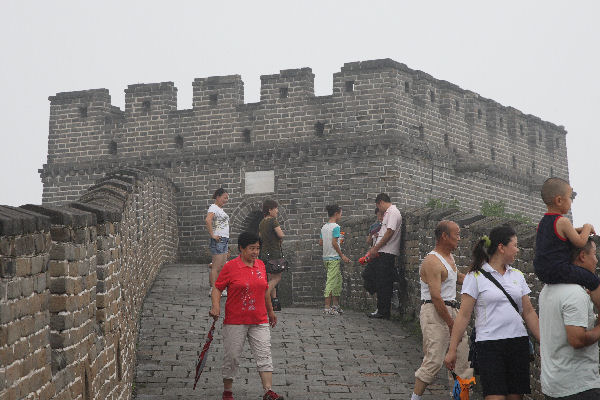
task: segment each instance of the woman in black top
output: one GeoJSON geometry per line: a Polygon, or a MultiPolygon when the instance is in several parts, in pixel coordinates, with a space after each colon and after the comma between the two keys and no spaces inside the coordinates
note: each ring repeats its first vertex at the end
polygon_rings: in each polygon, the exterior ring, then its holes
{"type": "Polygon", "coordinates": [[[272,298],[272,303],[274,311],[281,311],[281,306],[277,296],[276,287],[281,279],[281,272],[273,273],[269,273],[269,260],[279,259],[283,257],[281,249],[281,244],[284,234],[277,220],[278,210],[278,205],[276,201],[268,199],[263,202],[263,213],[264,217],[259,225],[259,234],[261,241],[261,249],[259,258],[264,262],[267,269],[267,273],[270,293],[272,298]]]}

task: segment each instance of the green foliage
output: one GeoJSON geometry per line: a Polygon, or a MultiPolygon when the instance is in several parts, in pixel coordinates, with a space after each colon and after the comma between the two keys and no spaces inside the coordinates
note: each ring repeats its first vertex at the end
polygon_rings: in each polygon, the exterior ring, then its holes
{"type": "Polygon", "coordinates": [[[429,198],[429,199],[426,204],[426,206],[432,209],[442,209],[459,208],[459,204],[458,200],[454,199],[449,200],[451,201],[444,202],[442,199],[438,198],[429,198]]]}
{"type": "Polygon", "coordinates": [[[492,216],[504,218],[509,219],[523,223],[531,223],[531,220],[519,213],[506,213],[506,205],[503,201],[491,202],[493,201],[484,200],[481,204],[481,211],[482,215],[487,216],[492,216]]]}

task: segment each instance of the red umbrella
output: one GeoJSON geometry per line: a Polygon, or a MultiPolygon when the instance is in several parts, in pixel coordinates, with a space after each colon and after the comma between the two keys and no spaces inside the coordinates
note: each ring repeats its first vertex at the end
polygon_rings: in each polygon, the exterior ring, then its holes
{"type": "Polygon", "coordinates": [[[213,334],[215,329],[216,319],[215,319],[212,324],[211,328],[209,330],[206,341],[200,354],[196,366],[196,371],[194,383],[193,390],[195,390],[197,383],[204,368],[206,363],[206,356],[208,352],[211,343],[213,339],[213,334]]]}

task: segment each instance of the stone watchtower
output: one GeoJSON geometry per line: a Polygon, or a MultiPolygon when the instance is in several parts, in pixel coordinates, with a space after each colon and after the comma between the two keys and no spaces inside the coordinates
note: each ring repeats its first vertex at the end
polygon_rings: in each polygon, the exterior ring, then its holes
{"type": "Polygon", "coordinates": [[[334,76],[332,95],[314,96],[314,75],[310,68],[284,70],[277,74],[261,76],[260,103],[244,103],[243,83],[239,75],[195,79],[193,83],[193,108],[177,110],[177,91],[172,82],[130,85],[126,90],[125,111],[113,106],[107,89],[62,93],[51,97],[48,162],[41,170],[44,204],[58,204],[75,200],[97,179],[120,167],[142,167],[162,173],[178,187],[179,258],[184,261],[198,260],[206,256],[208,236],[203,222],[214,190],[223,186],[231,194],[226,210],[231,215],[232,237],[257,224],[263,199],[274,198],[280,205],[280,221],[287,237],[283,247],[295,260],[293,274],[294,302],[306,302],[322,287],[317,231],[326,218],[325,205],[334,202],[342,206],[345,216],[361,216],[372,212],[375,194],[386,191],[400,208],[421,205],[431,198],[455,200],[466,210],[479,211],[482,200],[505,201],[508,211],[536,218],[545,210],[538,193],[539,183],[548,175],[568,179],[566,129],[500,104],[389,59],[347,63],[334,76]]]}

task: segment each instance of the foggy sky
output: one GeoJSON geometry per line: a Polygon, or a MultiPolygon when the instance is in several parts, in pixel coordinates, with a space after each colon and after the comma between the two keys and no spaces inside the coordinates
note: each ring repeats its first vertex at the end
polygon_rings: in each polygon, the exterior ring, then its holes
{"type": "Polygon", "coordinates": [[[191,108],[193,78],[217,75],[240,74],[244,82],[246,102],[259,101],[260,75],[276,73],[281,69],[311,67],[315,75],[315,95],[332,93],[332,76],[346,62],[383,58],[391,58],[499,102],[566,128],[571,183],[578,195],[573,205],[574,223],[592,222],[600,231],[600,216],[594,204],[600,199],[600,190],[596,184],[597,154],[600,138],[595,125],[600,109],[599,55],[600,35],[596,20],[600,10],[599,3],[591,1],[566,2],[552,1],[526,2],[437,1],[421,2],[380,1],[253,1],[205,2],[109,1],[97,2],[65,1],[3,1],[0,5],[0,37],[2,60],[0,64],[0,134],[2,139],[0,147],[0,204],[15,205],[41,202],[42,184],[37,170],[46,162],[49,108],[48,97],[58,92],[96,88],[109,88],[114,106],[124,107],[124,90],[128,84],[173,81],[178,88],[178,109],[191,108]]]}

